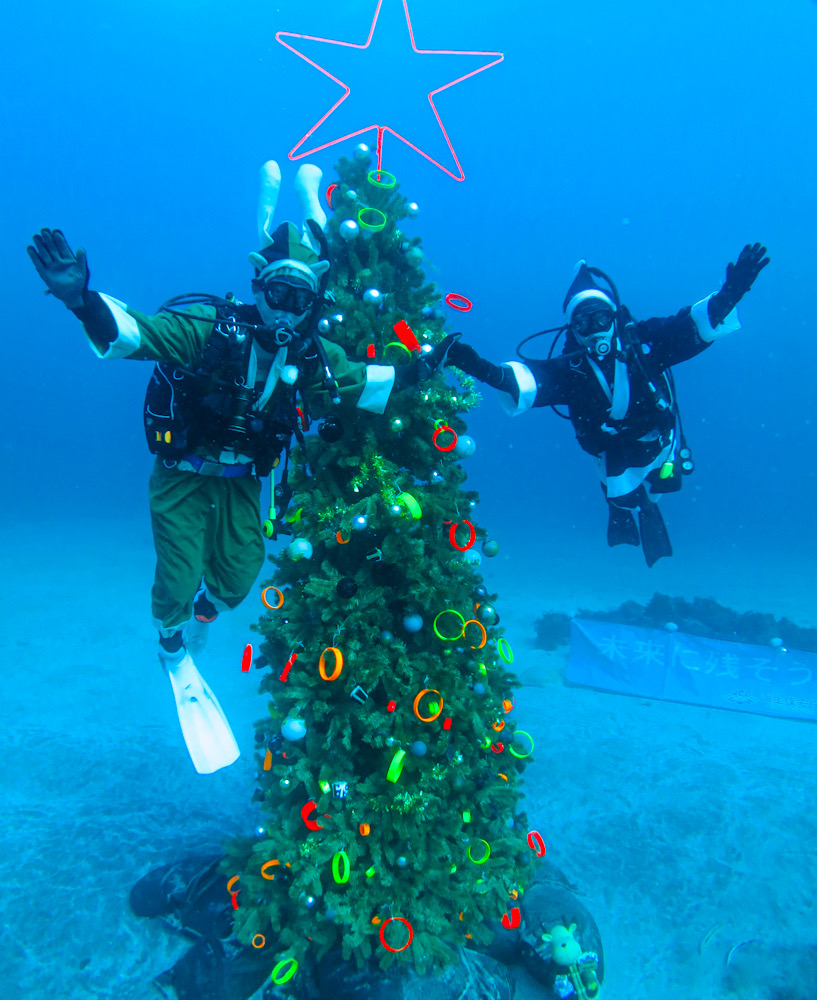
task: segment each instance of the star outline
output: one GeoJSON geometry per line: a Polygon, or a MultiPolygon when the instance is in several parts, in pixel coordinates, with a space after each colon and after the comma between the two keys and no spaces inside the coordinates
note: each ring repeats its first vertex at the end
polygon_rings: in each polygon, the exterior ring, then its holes
{"type": "Polygon", "coordinates": [[[365,43],[356,43],[285,31],[277,31],[275,35],[276,41],[343,88],[344,92],[292,148],[287,155],[290,160],[298,160],[377,128],[377,169],[382,170],[383,135],[387,131],[455,180],[462,182],[465,178],[464,171],[433,99],[440,93],[504,61],[503,52],[475,50],[442,50],[418,49],[408,7],[408,0],[402,0],[410,40],[413,51],[418,54],[459,55],[496,57],[491,61],[454,79],[428,93],[428,101],[446,143],[459,172],[458,176],[389,126],[372,123],[338,138],[301,152],[297,152],[350,95],[352,89],[329,71],[288,43],[284,38],[301,39],[306,41],[327,43],[360,50],[368,48],[374,35],[383,2],[379,0],[365,43]]]}

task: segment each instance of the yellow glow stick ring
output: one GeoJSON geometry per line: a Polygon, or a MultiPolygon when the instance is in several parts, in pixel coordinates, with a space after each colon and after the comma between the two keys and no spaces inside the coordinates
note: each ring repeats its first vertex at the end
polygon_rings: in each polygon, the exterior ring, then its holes
{"type": "Polygon", "coordinates": [[[263,589],[261,595],[262,603],[268,608],[272,610],[276,610],[282,607],[284,603],[284,596],[281,590],[273,586],[268,586],[263,589]],[[269,604],[265,596],[268,590],[273,590],[278,596],[278,603],[274,605],[269,604]]]}
{"type": "Polygon", "coordinates": [[[414,700],[413,710],[417,718],[421,721],[428,723],[432,722],[437,719],[442,712],[443,706],[443,699],[438,690],[434,689],[422,689],[417,695],[414,700]],[[428,717],[421,716],[419,710],[419,705],[420,701],[425,694],[439,694],[440,698],[436,712],[428,717]]]}
{"type": "Polygon", "coordinates": [[[481,649],[486,645],[487,639],[487,632],[484,625],[476,619],[471,619],[464,622],[463,627],[463,637],[464,635],[466,626],[470,624],[476,624],[481,629],[482,635],[482,642],[477,646],[471,645],[471,649],[481,649]]]}
{"type": "Polygon", "coordinates": [[[319,673],[322,679],[326,681],[334,681],[340,676],[343,666],[343,656],[340,650],[335,647],[326,647],[322,653],[319,660],[319,673]],[[326,674],[325,654],[329,652],[333,653],[335,657],[335,666],[331,675],[326,674]]]}

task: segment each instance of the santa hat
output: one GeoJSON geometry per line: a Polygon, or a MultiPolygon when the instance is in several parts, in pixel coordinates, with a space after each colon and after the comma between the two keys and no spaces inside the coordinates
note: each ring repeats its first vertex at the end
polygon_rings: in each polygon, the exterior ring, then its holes
{"type": "Polygon", "coordinates": [[[598,300],[608,306],[615,312],[617,306],[609,292],[601,288],[595,280],[590,268],[586,264],[585,260],[581,260],[575,265],[572,276],[572,280],[564,300],[563,309],[566,315],[567,323],[571,322],[574,311],[579,304],[588,300],[598,300]]]}
{"type": "Polygon", "coordinates": [[[285,222],[280,224],[270,236],[271,242],[260,251],[250,253],[249,258],[256,270],[256,277],[263,281],[276,274],[302,277],[317,292],[320,279],[330,267],[329,262],[319,258],[307,236],[293,222],[285,222]]]}

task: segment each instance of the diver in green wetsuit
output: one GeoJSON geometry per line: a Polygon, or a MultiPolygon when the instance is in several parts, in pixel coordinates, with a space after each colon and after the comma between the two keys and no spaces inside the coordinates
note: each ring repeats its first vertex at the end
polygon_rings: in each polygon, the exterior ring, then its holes
{"type": "MultiPolygon", "coordinates": [[[[317,200],[321,170],[308,164],[299,169],[295,185],[304,215],[303,230],[288,221],[271,230],[281,176],[273,160],[263,166],[259,215],[260,251],[252,253],[254,305],[210,296],[183,296],[166,303],[156,315],[148,316],[106,294],[90,290],[85,250],[73,252],[60,230],[42,229],[27,252],[51,294],[60,300],[81,320],[96,356],[156,362],[145,404],[145,426],[149,447],[157,456],[150,482],[150,507],[157,561],[151,608],[159,633],[159,656],[172,681],[184,737],[198,772],[207,774],[236,760],[239,750],[218,703],[190,657],[202,648],[207,624],[245,599],[265,560],[263,536],[276,537],[274,512],[261,528],[260,508],[261,477],[268,476],[300,432],[307,413],[321,415],[337,404],[382,414],[393,390],[432,373],[436,356],[396,375],[394,367],[350,361],[340,347],[316,335],[318,317],[323,308],[330,262],[322,230],[326,220],[317,200]]],[[[286,492],[285,475],[275,492],[286,492]]]]}

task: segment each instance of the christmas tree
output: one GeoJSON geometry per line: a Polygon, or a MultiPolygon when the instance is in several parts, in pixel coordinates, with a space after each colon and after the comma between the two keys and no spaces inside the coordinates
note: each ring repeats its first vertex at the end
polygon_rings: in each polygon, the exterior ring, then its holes
{"type": "MultiPolygon", "coordinates": [[[[266,667],[260,690],[269,694],[269,716],[256,729],[259,757],[257,798],[267,818],[255,837],[232,841],[225,866],[239,940],[267,951],[274,981],[286,982],[310,952],[317,960],[335,947],[356,964],[410,962],[422,973],[455,960],[457,944],[486,945],[494,934],[486,922],[517,926],[516,902],[533,876],[530,860],[545,848],[519,808],[519,779],[533,748],[528,736],[514,730],[512,652],[480,573],[479,541],[486,556],[498,549],[474,521],[477,495],[462,488],[467,477],[459,462],[474,451],[464,416],[479,400],[470,378],[439,374],[392,396],[386,414],[340,411],[326,416],[292,453],[289,481],[294,490],[287,520],[294,539],[272,560],[276,570],[263,589],[266,612],[258,625],[266,667]]],[[[373,167],[364,146],[340,160],[327,229],[334,261],[332,278],[336,313],[321,320],[321,329],[351,355],[378,364],[407,365],[445,336],[441,291],[424,277],[421,238],[407,239],[397,225],[418,210],[402,196],[394,177],[373,167]]]]}

